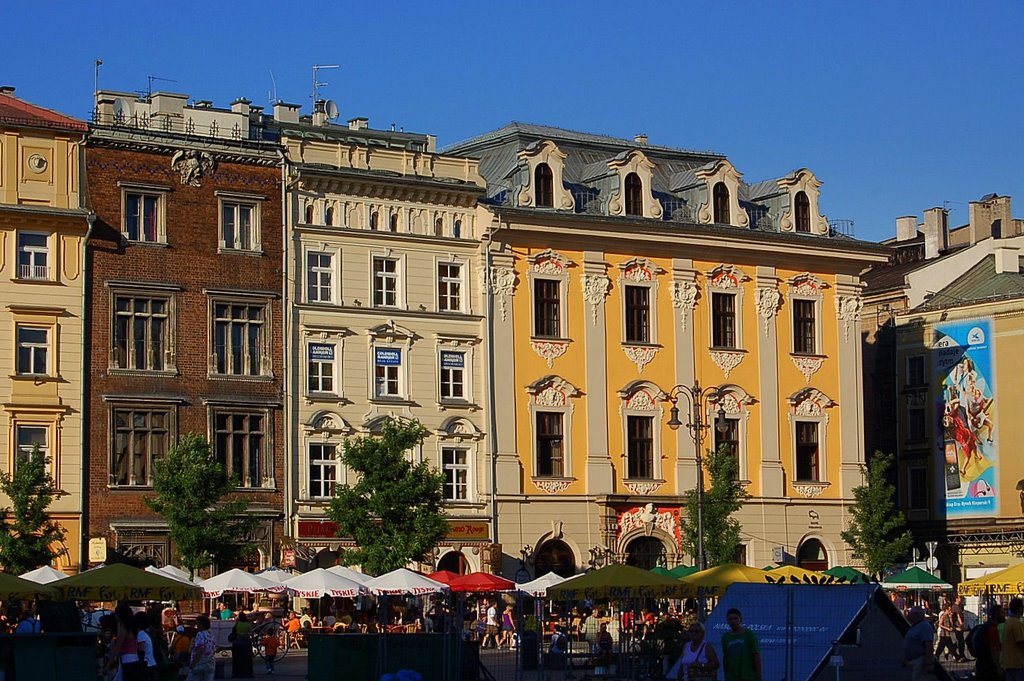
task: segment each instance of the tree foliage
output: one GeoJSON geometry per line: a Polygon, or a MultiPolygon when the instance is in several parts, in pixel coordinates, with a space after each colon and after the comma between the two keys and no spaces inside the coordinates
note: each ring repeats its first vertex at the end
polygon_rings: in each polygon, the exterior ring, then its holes
{"type": "MultiPolygon", "coordinates": [[[[717,452],[710,449],[703,458],[706,482],[704,497],[703,524],[704,530],[704,549],[708,567],[735,561],[741,544],[740,535],[741,524],[732,515],[742,507],[748,495],[738,481],[738,463],[736,457],[731,454],[727,445],[722,445],[717,452]]],[[[696,488],[686,492],[680,522],[683,549],[697,560],[698,495],[696,488]]]]}
{"type": "Polygon", "coordinates": [[[37,445],[27,459],[17,461],[13,474],[0,473],[0,491],[10,499],[12,507],[0,509],[0,562],[8,573],[19,574],[51,563],[54,557],[62,553],[63,549],[56,547],[65,539],[65,530],[47,516],[46,510],[56,497],[58,491],[54,481],[48,470],[49,462],[37,445]]]}
{"type": "Polygon", "coordinates": [[[253,547],[243,540],[256,528],[258,519],[246,514],[250,499],[233,495],[236,489],[236,480],[226,478],[223,466],[216,460],[206,439],[194,434],[187,434],[163,457],[154,462],[154,490],[157,496],[143,498],[147,506],[164,518],[181,563],[193,576],[198,569],[219,562],[231,562],[252,551],[253,547]]]}
{"type": "Polygon", "coordinates": [[[853,489],[855,501],[850,510],[852,519],[848,528],[841,533],[842,537],[863,560],[868,572],[874,575],[880,575],[908,553],[913,541],[911,532],[905,529],[905,519],[903,513],[897,509],[895,502],[895,488],[888,480],[887,473],[893,461],[893,455],[877,451],[864,469],[866,476],[866,483],[853,489]]]}
{"type": "Polygon", "coordinates": [[[427,432],[418,421],[386,420],[379,434],[346,440],[340,461],[360,478],[355,484],[338,486],[328,508],[327,515],[339,525],[339,536],[355,539],[356,548],[345,552],[341,558],[346,565],[359,565],[369,574],[381,574],[402,567],[413,561],[422,561],[446,533],[447,523],[443,508],[444,475],[437,472],[424,462],[411,463],[408,453],[422,442],[427,432]]]}

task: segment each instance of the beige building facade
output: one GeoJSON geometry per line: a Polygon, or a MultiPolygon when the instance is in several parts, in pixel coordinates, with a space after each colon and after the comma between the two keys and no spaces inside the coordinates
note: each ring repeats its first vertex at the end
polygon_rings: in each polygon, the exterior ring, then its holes
{"type": "Polygon", "coordinates": [[[83,468],[83,354],[84,276],[86,241],[93,220],[81,204],[82,144],[88,128],[83,122],[31,104],[14,96],[12,88],[0,89],[0,470],[10,473],[37,445],[47,457],[59,493],[47,511],[67,534],[54,565],[68,573],[78,572],[82,560],[83,468]]]}

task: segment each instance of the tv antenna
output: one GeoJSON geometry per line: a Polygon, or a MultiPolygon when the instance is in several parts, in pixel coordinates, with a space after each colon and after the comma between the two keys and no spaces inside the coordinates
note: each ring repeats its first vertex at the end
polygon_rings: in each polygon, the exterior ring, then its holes
{"type": "Polygon", "coordinates": [[[151,98],[153,90],[153,81],[159,81],[177,83],[178,81],[173,79],[165,78],[153,75],[147,75],[148,84],[147,97],[151,98]]]}
{"type": "Polygon", "coordinates": [[[322,69],[336,69],[340,68],[340,65],[324,65],[314,64],[312,68],[312,91],[311,98],[315,104],[319,99],[319,88],[330,84],[326,82],[322,82],[318,80],[318,71],[322,69]]]}
{"type": "Polygon", "coordinates": [[[98,82],[100,66],[103,64],[103,60],[97,57],[94,61],[94,100],[98,92],[98,82]]]}

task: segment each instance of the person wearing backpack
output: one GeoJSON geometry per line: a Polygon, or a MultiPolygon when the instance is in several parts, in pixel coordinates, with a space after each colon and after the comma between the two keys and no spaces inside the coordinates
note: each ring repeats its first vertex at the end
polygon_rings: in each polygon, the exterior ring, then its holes
{"type": "Polygon", "coordinates": [[[1005,620],[1004,612],[1000,604],[991,604],[987,610],[988,620],[973,627],[967,637],[967,645],[969,652],[975,657],[975,681],[999,681],[1002,677],[1002,672],[1000,664],[1000,654],[1001,646],[998,625],[1005,620]]]}

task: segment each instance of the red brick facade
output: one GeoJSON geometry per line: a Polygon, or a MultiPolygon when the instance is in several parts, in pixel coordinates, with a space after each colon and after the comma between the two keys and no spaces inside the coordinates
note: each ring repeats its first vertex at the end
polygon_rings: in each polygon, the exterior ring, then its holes
{"type": "Polygon", "coordinates": [[[90,355],[88,375],[87,538],[106,537],[109,548],[132,558],[163,563],[174,560],[161,521],[141,501],[153,489],[147,485],[149,460],[185,433],[202,434],[249,482],[245,487],[254,511],[267,519],[256,539],[262,555],[252,562],[265,566],[278,562],[284,499],[283,364],[281,278],[281,174],[273,149],[206,141],[196,148],[215,164],[188,178],[171,166],[175,153],[184,147],[160,138],[133,141],[95,130],[86,153],[87,204],[98,216],[89,244],[87,308],[90,355]],[[257,228],[243,251],[224,248],[222,214],[238,202],[254,215],[257,228]],[[126,239],[127,223],[153,225],[144,216],[156,216],[160,244],[126,239]],[[214,316],[224,319],[224,344],[215,346],[214,316]]]}

